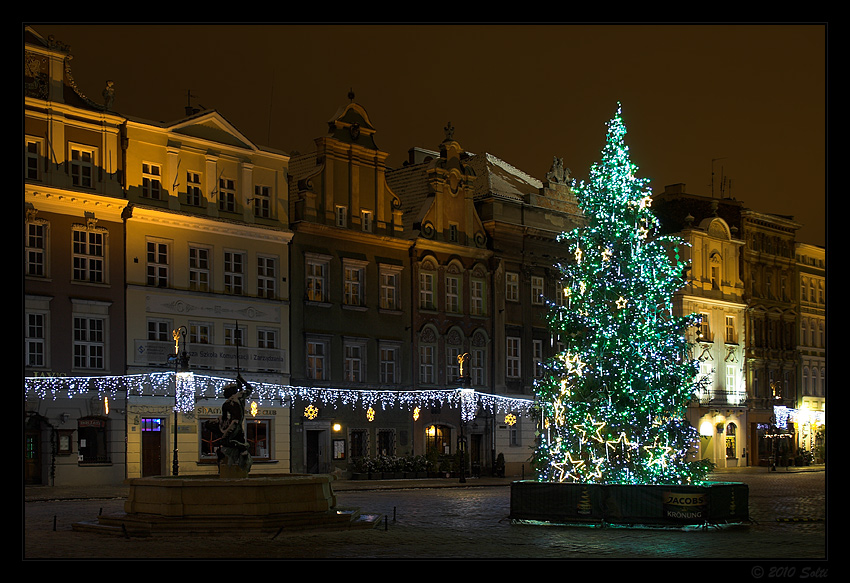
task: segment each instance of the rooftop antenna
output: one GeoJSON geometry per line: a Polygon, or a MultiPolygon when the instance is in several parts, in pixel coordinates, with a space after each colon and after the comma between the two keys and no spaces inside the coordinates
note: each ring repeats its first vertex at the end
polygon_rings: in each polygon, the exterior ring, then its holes
{"type": "Polygon", "coordinates": [[[197,96],[191,94],[191,90],[187,90],[187,104],[185,107],[185,115],[190,116],[198,112],[202,109],[206,109],[202,104],[198,104],[200,109],[196,108],[191,105],[191,98],[197,98],[197,96]]]}
{"type": "Polygon", "coordinates": [[[713,199],[714,195],[714,163],[715,161],[724,159],[727,157],[721,157],[719,158],[715,158],[711,160],[711,196],[713,199]]]}

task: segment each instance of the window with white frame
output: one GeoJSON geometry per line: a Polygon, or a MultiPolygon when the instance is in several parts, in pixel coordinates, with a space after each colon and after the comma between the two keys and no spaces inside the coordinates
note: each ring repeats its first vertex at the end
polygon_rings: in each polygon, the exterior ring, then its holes
{"type": "MultiPolygon", "coordinates": [[[[225,324],[223,328],[224,332],[224,344],[227,346],[245,346],[246,335],[244,326],[237,327],[236,324],[225,324]]],[[[226,367],[229,368],[235,368],[236,363],[234,363],[234,367],[226,367]]]]}
{"type": "Polygon", "coordinates": [[[279,335],[277,329],[269,328],[258,327],[257,332],[257,348],[274,349],[278,348],[278,337],[279,335]]]}
{"type": "Polygon", "coordinates": [[[223,177],[219,177],[219,181],[218,190],[219,190],[218,195],[219,202],[218,207],[220,211],[232,212],[236,212],[236,187],[235,180],[223,177]]]}
{"type": "Polygon", "coordinates": [[[432,310],[436,309],[434,297],[434,289],[436,274],[431,271],[421,271],[419,275],[419,308],[425,310],[432,310]]]}
{"type": "Polygon", "coordinates": [[[484,348],[479,348],[473,347],[470,352],[471,363],[470,370],[470,378],[472,386],[482,386],[486,385],[486,353],[484,348]]]}
{"type": "Polygon", "coordinates": [[[101,229],[92,227],[74,226],[72,230],[73,244],[72,250],[73,280],[78,282],[101,283],[105,282],[106,278],[105,270],[106,266],[105,260],[106,256],[106,241],[107,237],[105,229],[101,229]]]}
{"type": "Polygon", "coordinates": [[[346,306],[361,306],[365,304],[365,269],[366,263],[361,261],[356,261],[349,259],[343,259],[343,276],[344,288],[343,301],[346,306]]]}
{"type": "Polygon", "coordinates": [[[543,375],[543,340],[533,339],[532,342],[534,365],[534,376],[540,379],[543,375]]]}
{"type": "Polygon", "coordinates": [[[272,299],[276,296],[276,287],[277,275],[276,258],[271,256],[257,255],[257,296],[272,299]]]}
{"type": "Polygon", "coordinates": [[[316,302],[326,302],[329,300],[328,295],[328,276],[329,258],[322,256],[308,254],[305,256],[306,278],[306,300],[316,302]]]}
{"type": "Polygon", "coordinates": [[[105,318],[80,315],[73,318],[73,360],[75,369],[105,370],[105,318]]]}
{"type": "Polygon", "coordinates": [[[335,221],[337,227],[347,227],[348,223],[348,207],[341,205],[335,205],[335,221]]]}
{"type": "Polygon", "coordinates": [[[737,393],[736,372],[737,370],[735,366],[727,364],[725,368],[725,388],[727,396],[727,403],[735,404],[738,398],[737,393]]]}
{"type": "Polygon", "coordinates": [[[46,366],[47,327],[47,314],[39,312],[29,312],[25,315],[27,321],[25,343],[26,349],[27,367],[42,368],[46,366]]]}
{"type": "Polygon", "coordinates": [[[329,372],[327,367],[328,349],[329,345],[327,340],[322,338],[308,338],[306,344],[306,375],[308,379],[317,380],[327,380],[329,377],[329,372]]]}
{"type": "Polygon", "coordinates": [[[360,340],[345,340],[343,345],[344,357],[344,380],[348,382],[363,382],[365,378],[365,373],[364,369],[365,363],[365,353],[366,349],[365,342],[360,340]]]}
{"type": "Polygon", "coordinates": [[[470,289],[470,314],[476,316],[485,316],[485,283],[483,279],[473,278],[469,281],[470,289]]]}
{"type": "Polygon", "coordinates": [[[565,286],[564,286],[563,282],[558,281],[555,285],[555,289],[554,300],[555,304],[559,306],[565,306],[566,304],[565,286]]]}
{"type": "Polygon", "coordinates": [[[254,195],[252,203],[254,216],[260,218],[269,218],[271,214],[271,189],[269,186],[259,185],[254,185],[254,195]]]}
{"type": "Polygon", "coordinates": [[[244,275],[245,253],[238,251],[224,251],[224,292],[229,294],[242,295],[244,290],[244,275]]]}
{"type": "Polygon", "coordinates": [[[195,206],[201,206],[203,197],[202,194],[201,177],[200,173],[192,171],[187,171],[186,175],[187,189],[187,196],[186,201],[188,205],[195,206]]]}
{"type": "Polygon", "coordinates": [[[435,384],[435,354],[436,346],[429,344],[419,346],[419,377],[420,383],[427,384],[435,384]]]}
{"type": "Polygon", "coordinates": [[[399,348],[396,344],[379,343],[380,359],[380,382],[383,384],[395,384],[399,382],[397,374],[399,364],[398,360],[399,354],[399,348]]]}
{"type": "Polygon", "coordinates": [[[710,320],[710,314],[706,312],[702,312],[700,315],[700,324],[699,329],[701,338],[699,339],[706,342],[711,341],[710,320]]]}
{"type": "Polygon", "coordinates": [[[84,146],[72,145],[70,148],[70,163],[69,168],[72,185],[76,187],[91,188],[94,186],[94,182],[96,158],[96,149],[84,146]]]}
{"type": "Polygon", "coordinates": [[[515,272],[506,272],[506,282],[505,299],[508,301],[519,301],[519,274],[515,272]]]}
{"type": "Polygon", "coordinates": [[[165,319],[159,319],[151,318],[147,320],[147,339],[151,341],[160,341],[164,342],[173,340],[172,331],[172,321],[165,319]]]}
{"type": "Polygon", "coordinates": [[[25,247],[26,259],[26,275],[37,277],[47,277],[47,253],[48,247],[47,240],[49,229],[49,224],[43,220],[38,219],[36,220],[29,220],[26,225],[27,229],[27,238],[25,247]]]}
{"type": "Polygon", "coordinates": [[[213,325],[208,322],[190,322],[189,327],[189,344],[213,344],[213,325]]]}
{"type": "Polygon", "coordinates": [[[447,274],[445,278],[445,288],[446,312],[455,313],[460,313],[460,304],[459,300],[460,296],[460,278],[456,275],[449,275],[447,274]]]}
{"type": "Polygon", "coordinates": [[[400,297],[400,267],[380,265],[380,308],[386,310],[400,310],[400,305],[399,299],[400,297]]]}
{"type": "Polygon", "coordinates": [[[146,265],[146,282],[148,286],[163,287],[169,286],[169,277],[170,273],[169,266],[169,243],[160,241],[148,240],[146,246],[147,246],[146,265]]]}
{"type": "Polygon", "coordinates": [[[211,276],[210,269],[210,249],[205,247],[189,246],[189,290],[205,292],[210,291],[210,280],[211,276]]]}
{"type": "Polygon", "coordinates": [[[373,228],[373,215],[372,211],[368,210],[361,210],[361,228],[363,232],[372,232],[373,228]]]}
{"type": "Polygon", "coordinates": [[[520,341],[520,337],[506,337],[506,375],[510,378],[520,378],[520,364],[521,360],[520,341]]]}
{"type": "Polygon", "coordinates": [[[142,164],[142,197],[154,200],[160,200],[162,197],[162,187],[161,180],[162,174],[160,165],[146,162],[142,164]]]}
{"type": "Polygon", "coordinates": [[[461,355],[461,348],[457,346],[446,346],[446,384],[449,386],[457,385],[460,381],[460,363],[458,359],[461,355]]]}
{"type": "Polygon", "coordinates": [[[535,276],[531,276],[531,298],[532,304],[541,305],[544,303],[544,281],[543,277],[535,276]]]}
{"type": "Polygon", "coordinates": [[[41,180],[41,165],[40,165],[42,146],[42,140],[25,137],[25,175],[27,180],[41,180]]]}

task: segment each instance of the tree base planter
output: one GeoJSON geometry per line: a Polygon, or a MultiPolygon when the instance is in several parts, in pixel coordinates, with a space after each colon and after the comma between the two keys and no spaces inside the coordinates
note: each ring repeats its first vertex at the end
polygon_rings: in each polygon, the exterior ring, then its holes
{"type": "Polygon", "coordinates": [[[742,483],[712,482],[693,486],[592,484],[519,481],[511,483],[511,507],[509,519],[517,523],[541,523],[590,526],[677,527],[736,524],[749,523],[748,486],[742,483]]]}
{"type": "Polygon", "coordinates": [[[361,515],[358,509],[338,507],[331,483],[334,479],[332,475],[266,474],[242,478],[224,478],[215,476],[159,477],[128,479],[129,490],[123,514],[100,515],[96,522],[83,522],[72,525],[75,530],[101,531],[137,536],[171,533],[227,534],[235,531],[276,532],[286,529],[297,529],[374,527],[380,520],[380,515],[361,515]]]}

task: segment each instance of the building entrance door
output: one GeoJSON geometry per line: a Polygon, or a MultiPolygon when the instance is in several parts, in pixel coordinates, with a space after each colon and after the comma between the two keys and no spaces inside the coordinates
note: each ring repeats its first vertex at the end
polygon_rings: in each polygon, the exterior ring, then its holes
{"type": "Polygon", "coordinates": [[[27,429],[25,433],[25,484],[42,484],[40,431],[32,429],[27,429]]]}
{"type": "Polygon", "coordinates": [[[164,420],[160,418],[142,418],[141,423],[142,477],[162,475],[162,429],[164,425],[164,420]]]}
{"type": "Polygon", "coordinates": [[[328,471],[326,460],[326,450],[325,446],[326,434],[325,430],[306,430],[305,457],[305,467],[307,473],[324,473],[328,471]]]}

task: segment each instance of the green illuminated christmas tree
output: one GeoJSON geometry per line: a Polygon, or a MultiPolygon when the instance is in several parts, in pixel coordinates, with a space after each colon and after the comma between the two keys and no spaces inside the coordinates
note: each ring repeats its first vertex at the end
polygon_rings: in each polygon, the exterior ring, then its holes
{"type": "Polygon", "coordinates": [[[687,357],[686,327],[695,325],[696,316],[674,317],[671,298],[684,282],[684,266],[679,260],[677,246],[683,243],[675,237],[657,236],[659,224],[652,211],[648,180],[637,178],[624,139],[626,132],[619,106],[616,116],[610,120],[602,160],[591,167],[589,181],[574,185],[574,191],[588,224],[560,236],[565,258],[560,267],[565,298],[552,306],[548,323],[564,349],[547,364],[546,373],[536,387],[542,418],[541,433],[534,457],[539,481],[622,484],[671,484],[694,483],[704,479],[711,466],[687,459],[698,435],[685,419],[685,409],[696,387],[697,365],[687,357]]]}

